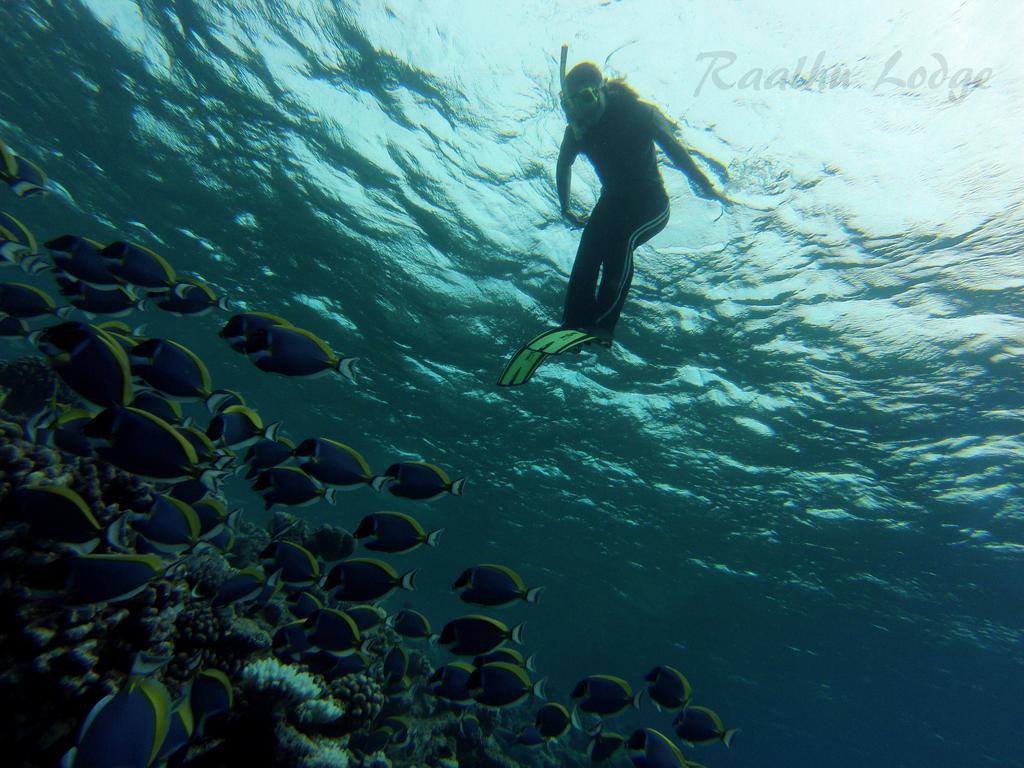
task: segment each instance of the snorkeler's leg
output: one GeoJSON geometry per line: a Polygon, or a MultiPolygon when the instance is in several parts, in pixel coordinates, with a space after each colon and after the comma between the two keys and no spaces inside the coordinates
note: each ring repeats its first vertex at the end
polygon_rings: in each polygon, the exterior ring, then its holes
{"type": "Polygon", "coordinates": [[[628,222],[609,243],[600,285],[597,293],[594,327],[610,340],[629,291],[633,275],[633,253],[635,248],[653,237],[666,226],[669,216],[668,201],[655,199],[656,205],[647,207],[643,213],[631,215],[625,212],[624,220],[628,222]]]}
{"type": "Polygon", "coordinates": [[[593,210],[586,226],[583,231],[567,289],[561,326],[568,328],[577,328],[593,324],[596,315],[595,294],[598,277],[604,255],[604,242],[608,239],[610,227],[609,209],[602,196],[593,210]]]}

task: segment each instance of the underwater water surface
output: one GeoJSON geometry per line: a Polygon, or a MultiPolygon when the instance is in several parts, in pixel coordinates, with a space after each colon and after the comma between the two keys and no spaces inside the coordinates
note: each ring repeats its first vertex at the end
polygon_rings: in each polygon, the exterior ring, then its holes
{"type": "MultiPolygon", "coordinates": [[[[449,587],[462,567],[503,562],[546,591],[539,603],[501,609],[502,621],[527,621],[527,644],[552,700],[566,702],[576,681],[595,672],[623,676],[638,689],[650,668],[667,663],[685,671],[699,701],[742,730],[729,750],[714,744],[686,755],[714,767],[1022,766],[1018,696],[1024,682],[1024,492],[1024,256],[1023,70],[1014,45],[1024,14],[1014,2],[895,3],[869,13],[808,3],[211,1],[15,0],[0,6],[0,138],[56,182],[48,196],[20,199],[0,189],[0,205],[44,240],[70,232],[105,243],[124,238],[153,248],[244,310],[278,313],[359,360],[356,378],[288,379],[259,371],[216,336],[228,314],[178,317],[151,307],[125,320],[187,345],[208,364],[215,386],[241,390],[252,407],[296,440],[322,434],[356,447],[376,471],[398,461],[427,460],[466,480],[465,495],[423,504],[360,490],[295,513],[352,530],[367,513],[394,508],[446,532],[439,545],[401,556],[395,567],[420,569],[416,590],[389,597],[388,611],[408,604],[428,614],[436,627],[466,611],[449,587]],[[613,348],[550,361],[522,388],[495,386],[507,355],[539,331],[557,323],[579,235],[560,218],[553,170],[565,124],[558,102],[558,51],[564,41],[571,63],[589,58],[663,108],[700,164],[736,203],[727,209],[693,195],[684,176],[660,159],[673,210],[668,227],[636,252],[636,272],[613,348]]],[[[586,211],[597,198],[599,182],[581,157],[574,168],[574,205],[586,211]]],[[[251,523],[270,520],[258,497],[237,477],[227,493],[251,523]]],[[[611,721],[619,732],[671,722],[648,703],[611,721]]],[[[3,339],[5,360],[34,353],[22,340],[3,339]]],[[[54,292],[50,275],[6,274],[54,292]]]]}

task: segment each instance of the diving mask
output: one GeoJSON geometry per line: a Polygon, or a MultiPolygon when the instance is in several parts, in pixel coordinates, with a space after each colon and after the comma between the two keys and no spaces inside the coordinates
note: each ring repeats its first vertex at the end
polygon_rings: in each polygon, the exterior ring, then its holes
{"type": "Polygon", "coordinates": [[[560,94],[561,101],[566,108],[572,110],[577,110],[584,109],[597,103],[604,88],[604,84],[596,86],[589,86],[581,89],[571,96],[567,96],[560,94]]]}

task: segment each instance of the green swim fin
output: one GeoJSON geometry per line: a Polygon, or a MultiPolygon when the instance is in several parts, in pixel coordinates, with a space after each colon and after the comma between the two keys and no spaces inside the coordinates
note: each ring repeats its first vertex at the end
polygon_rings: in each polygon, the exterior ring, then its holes
{"type": "Polygon", "coordinates": [[[583,330],[558,328],[541,333],[525,345],[531,349],[549,354],[560,354],[572,348],[596,339],[593,335],[583,330]]]}
{"type": "Polygon", "coordinates": [[[497,383],[501,386],[516,386],[526,383],[548,355],[542,352],[524,346],[509,360],[497,383]]]}
{"type": "Polygon", "coordinates": [[[517,386],[527,382],[547,357],[565,352],[598,338],[582,330],[558,328],[542,332],[531,340],[517,351],[508,362],[497,382],[499,386],[517,386]]]}

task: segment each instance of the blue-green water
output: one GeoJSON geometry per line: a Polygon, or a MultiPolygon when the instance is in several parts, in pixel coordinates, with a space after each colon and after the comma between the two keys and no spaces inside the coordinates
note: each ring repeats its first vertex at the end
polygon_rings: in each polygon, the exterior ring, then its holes
{"type": "MultiPolygon", "coordinates": [[[[280,419],[293,438],[321,434],[353,444],[375,468],[418,457],[468,478],[466,495],[423,507],[360,492],[303,513],[349,526],[383,506],[415,512],[428,527],[447,527],[441,547],[402,558],[422,569],[418,592],[399,596],[440,623],[465,611],[448,589],[460,569],[477,562],[504,562],[547,590],[540,605],[506,610],[504,618],[528,619],[528,644],[556,699],[587,673],[608,672],[639,682],[650,667],[667,662],[686,671],[701,702],[744,730],[732,751],[712,747],[693,756],[710,766],[1022,766],[1019,737],[1024,599],[1021,595],[1024,306],[1024,169],[1018,156],[1023,74],[1010,41],[1024,20],[1015,4],[904,3],[874,17],[788,4],[557,3],[124,2],[15,0],[0,8],[0,138],[44,168],[71,196],[0,200],[43,240],[68,231],[105,242],[126,237],[152,247],[247,308],[279,313],[361,360],[357,386],[332,378],[296,382],[261,374],[216,337],[223,315],[181,319],[152,310],[131,320],[187,344],[209,364],[216,385],[239,388],[268,421],[280,419]],[[547,365],[526,388],[501,391],[493,385],[509,350],[556,320],[579,234],[560,222],[552,174],[564,123],[557,107],[557,52],[565,39],[571,58],[603,62],[680,123],[684,143],[728,169],[737,206],[726,212],[691,195],[682,174],[662,165],[674,209],[669,227],[636,254],[637,271],[614,351],[547,365]],[[820,49],[827,65],[850,72],[850,86],[756,89],[753,70],[811,64],[820,49]],[[906,83],[918,66],[937,72],[936,52],[955,71],[992,69],[989,80],[958,90],[906,83]],[[719,85],[704,76],[713,51],[737,54],[719,85]]],[[[573,187],[579,208],[592,204],[598,186],[580,158],[573,187]]],[[[669,723],[649,707],[621,719],[621,729],[669,723]]],[[[261,520],[259,501],[240,484],[231,497],[261,520]]],[[[10,342],[6,358],[28,351],[10,342]]]]}

